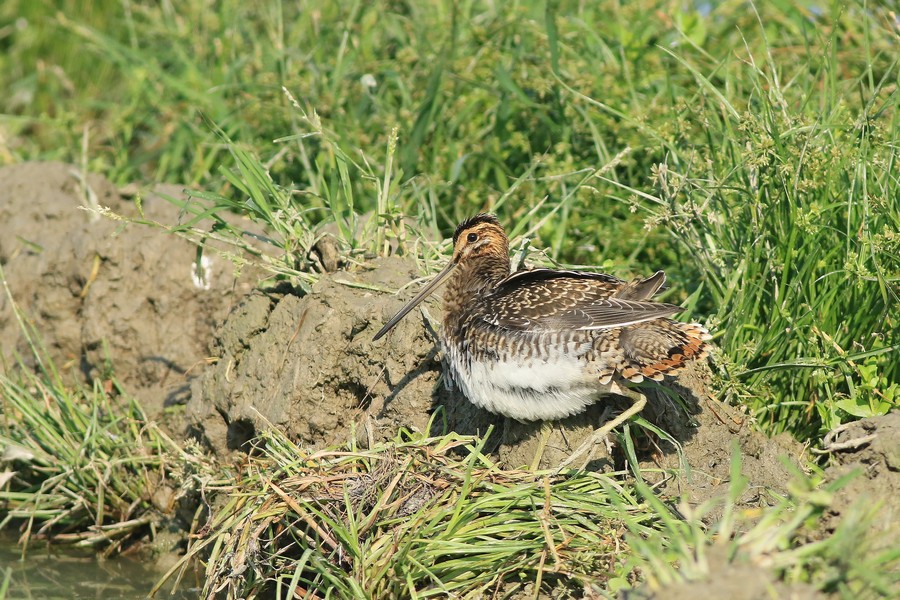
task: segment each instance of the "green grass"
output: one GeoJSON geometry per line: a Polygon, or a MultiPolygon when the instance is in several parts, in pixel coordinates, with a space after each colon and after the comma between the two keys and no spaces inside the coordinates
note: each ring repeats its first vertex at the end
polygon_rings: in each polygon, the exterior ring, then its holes
{"type": "Polygon", "coordinates": [[[718,577],[711,555],[725,556],[730,564],[766,565],[784,583],[804,583],[835,598],[879,598],[892,596],[900,586],[900,573],[896,568],[900,555],[900,550],[883,546],[883,540],[867,533],[866,527],[875,515],[862,497],[848,512],[833,533],[815,541],[810,534],[838,491],[860,473],[853,473],[823,486],[818,477],[797,472],[789,487],[791,493],[781,498],[770,493],[769,506],[762,510],[738,506],[738,499],[748,491],[748,480],[742,475],[740,456],[735,452],[732,457],[729,495],[709,500],[695,508],[679,505],[685,514],[678,518],[642,483],[636,482],[636,488],[660,520],[649,534],[632,535],[627,538],[635,564],[646,580],[648,588],[664,594],[669,585],[718,577]]]}
{"type": "Polygon", "coordinates": [[[766,509],[741,507],[737,500],[748,491],[738,454],[734,454],[730,493],[692,509],[686,505],[672,506],[643,483],[614,474],[501,470],[481,452],[486,439],[455,434],[433,437],[401,431],[395,440],[365,450],[353,448],[305,451],[274,430],[261,435],[258,446],[237,475],[214,486],[227,498],[214,504],[207,526],[195,536],[184,558],[170,569],[158,586],[179,578],[195,559],[205,564],[204,597],[221,594],[230,598],[295,597],[343,598],[510,597],[579,597],[587,590],[606,598],[641,581],[656,593],[673,584],[715,577],[707,557],[716,552],[728,563],[763,565],[784,583],[804,583],[838,598],[889,598],[900,584],[897,549],[872,550],[879,540],[866,533],[871,516],[862,505],[831,534],[813,542],[808,539],[833,496],[853,475],[823,487],[816,476],[797,474],[789,495],[782,497],[769,493],[766,509]]]}
{"type": "Polygon", "coordinates": [[[620,559],[624,519],[635,531],[647,531],[653,521],[633,493],[609,476],[587,474],[569,479],[542,474],[499,470],[480,450],[486,439],[450,435],[434,438],[401,433],[395,442],[366,450],[306,452],[273,431],[260,439],[262,454],[250,460],[228,491],[229,499],[214,512],[206,534],[198,538],[173,574],[195,557],[206,559],[206,591],[221,589],[231,597],[265,597],[276,589],[278,598],[302,593],[325,597],[356,598],[437,597],[483,597],[502,587],[508,593],[531,584],[548,589],[581,589],[589,580],[605,585],[618,576],[620,586],[631,569],[620,559]],[[246,573],[241,579],[230,576],[236,570],[246,573]]]}
{"type": "Polygon", "coordinates": [[[5,423],[0,429],[0,444],[4,448],[3,465],[16,470],[7,472],[0,494],[0,528],[17,525],[21,532],[20,542],[26,546],[32,538],[86,547],[113,554],[141,539],[156,527],[170,519],[176,502],[193,490],[180,488],[192,483],[191,479],[181,480],[185,470],[194,468],[201,460],[184,451],[148,420],[134,400],[128,400],[124,406],[114,406],[108,392],[97,383],[93,389],[71,390],[50,383],[38,376],[28,377],[24,382],[11,380],[0,376],[0,405],[5,423]],[[172,488],[165,504],[154,504],[155,491],[172,488]],[[36,397],[44,399],[43,405],[34,401],[36,397]]]}

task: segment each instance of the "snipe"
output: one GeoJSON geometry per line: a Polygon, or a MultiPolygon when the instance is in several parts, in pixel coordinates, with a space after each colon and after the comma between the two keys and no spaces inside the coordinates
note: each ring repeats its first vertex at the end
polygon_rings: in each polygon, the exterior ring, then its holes
{"type": "Polygon", "coordinates": [[[450,368],[450,376],[471,402],[489,411],[522,421],[560,419],[581,412],[603,395],[615,394],[633,398],[634,404],[595,432],[592,443],[644,408],[646,398],[636,390],[626,387],[627,382],[639,383],[645,378],[660,380],[681,370],[688,362],[706,356],[710,336],[701,325],[676,322],[667,317],[684,310],[680,307],[651,300],[666,280],[662,270],[647,279],[627,282],[605,274],[544,269],[540,268],[511,273],[508,238],[496,217],[482,213],[459,224],[453,236],[453,256],[449,264],[373,337],[377,341],[450,276],[444,296],[442,343],[450,368]]]}

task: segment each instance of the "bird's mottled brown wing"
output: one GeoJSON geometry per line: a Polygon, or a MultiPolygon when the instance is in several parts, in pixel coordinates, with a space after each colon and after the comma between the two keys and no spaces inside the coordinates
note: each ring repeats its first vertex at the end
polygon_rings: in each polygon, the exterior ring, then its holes
{"type": "MultiPolygon", "coordinates": [[[[509,277],[491,294],[479,299],[486,309],[479,312],[481,318],[490,324],[508,329],[542,332],[605,329],[625,326],[672,315],[683,310],[678,306],[662,303],[617,296],[618,292],[632,285],[609,275],[544,269],[536,269],[528,271],[521,271],[509,277]]],[[[647,287],[655,285],[660,278],[658,274],[651,278],[654,282],[647,287]]]]}
{"type": "Polygon", "coordinates": [[[654,275],[646,279],[642,279],[638,278],[622,285],[615,293],[615,297],[624,299],[642,301],[649,300],[656,295],[665,283],[665,275],[663,271],[657,271],[654,275]]]}

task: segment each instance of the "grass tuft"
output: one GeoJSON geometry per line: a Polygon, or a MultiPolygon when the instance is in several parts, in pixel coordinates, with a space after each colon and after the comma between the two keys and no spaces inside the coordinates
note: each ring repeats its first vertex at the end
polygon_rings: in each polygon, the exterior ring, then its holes
{"type": "Polygon", "coordinates": [[[747,566],[757,570],[755,577],[768,577],[771,583],[802,584],[842,599],[892,597],[900,587],[900,551],[886,539],[887,532],[874,533],[872,508],[862,499],[850,510],[834,531],[824,535],[817,529],[835,494],[859,473],[853,473],[823,486],[816,477],[797,472],[788,495],[781,497],[768,493],[766,509],[742,506],[737,502],[748,490],[748,480],[742,476],[740,455],[734,452],[729,495],[709,500],[697,507],[678,504],[679,518],[644,484],[636,481],[635,488],[659,518],[657,528],[633,532],[625,539],[631,548],[632,565],[643,575],[648,589],[660,593],[680,583],[720,578],[726,565],[747,566]]]}
{"type": "Polygon", "coordinates": [[[395,441],[366,450],[305,452],[274,431],[260,438],[260,455],[251,458],[227,493],[229,498],[215,510],[203,534],[193,543],[184,560],[202,556],[206,561],[205,596],[242,597],[291,596],[360,598],[419,597],[481,597],[524,590],[581,590],[589,581],[605,586],[609,579],[627,580],[630,572],[622,566],[624,522],[635,532],[654,527],[642,504],[613,478],[588,472],[560,478],[544,473],[500,470],[481,452],[485,439],[452,434],[432,438],[402,433],[395,441]]]}
{"type": "Polygon", "coordinates": [[[215,484],[223,496],[183,557],[157,586],[185,570],[193,559],[205,562],[204,597],[248,598],[276,597],[345,598],[453,597],[467,598],[523,596],[536,597],[598,596],[643,586],[641,593],[654,593],[680,583],[707,579],[724,565],[748,565],[775,585],[805,584],[841,598],[889,598],[900,584],[898,551],[871,534],[871,515],[859,506],[832,534],[815,533],[835,494],[852,476],[825,485],[799,471],[787,497],[765,492],[764,509],[739,503],[749,489],[738,454],[733,457],[730,493],[693,508],[684,503],[673,505],[639,480],[579,471],[564,473],[501,470],[480,452],[486,439],[455,434],[433,437],[401,432],[395,440],[367,449],[304,451],[274,430],[260,437],[255,451],[232,481],[215,484]]]}

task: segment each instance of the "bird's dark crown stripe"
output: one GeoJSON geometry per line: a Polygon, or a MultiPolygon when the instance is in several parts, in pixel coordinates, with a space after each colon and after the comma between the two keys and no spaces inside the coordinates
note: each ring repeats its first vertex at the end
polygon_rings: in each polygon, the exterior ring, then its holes
{"type": "Polygon", "coordinates": [[[499,220],[493,214],[485,213],[481,213],[470,218],[464,221],[457,227],[453,236],[453,241],[454,247],[462,232],[475,226],[481,223],[489,223],[501,227],[499,220]]]}

